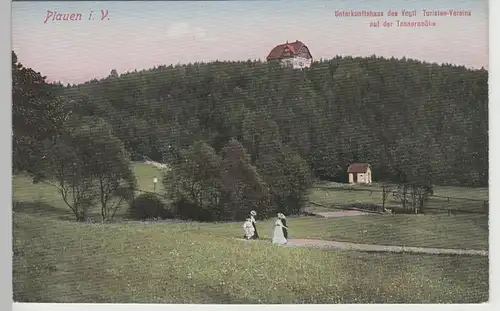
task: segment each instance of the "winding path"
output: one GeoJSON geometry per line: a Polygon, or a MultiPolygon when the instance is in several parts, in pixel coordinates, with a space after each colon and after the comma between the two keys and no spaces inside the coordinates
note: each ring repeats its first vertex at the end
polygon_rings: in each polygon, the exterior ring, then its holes
{"type": "Polygon", "coordinates": [[[323,212],[316,213],[314,214],[325,218],[334,218],[343,217],[358,216],[369,215],[373,213],[364,212],[355,210],[347,210],[343,211],[323,212]]]}
{"type": "MultiPolygon", "coordinates": [[[[288,247],[305,247],[318,248],[326,250],[362,251],[367,252],[381,252],[404,253],[436,254],[449,255],[465,255],[488,256],[488,250],[456,249],[437,248],[417,247],[397,246],[364,244],[354,243],[333,241],[309,239],[289,239],[287,244],[279,246],[288,247]]],[[[345,211],[338,211],[318,213],[315,214],[321,217],[328,218],[347,217],[369,215],[370,213],[354,210],[347,210],[345,211]]]]}
{"type": "Polygon", "coordinates": [[[410,253],[433,254],[473,255],[482,256],[488,256],[488,251],[484,250],[454,249],[435,248],[413,247],[378,245],[362,244],[343,242],[321,240],[305,239],[289,239],[288,243],[281,246],[286,247],[311,247],[329,250],[342,250],[355,251],[378,252],[410,253]]]}
{"type": "MultiPolygon", "coordinates": [[[[484,256],[488,257],[488,250],[456,249],[437,248],[417,247],[396,246],[384,245],[363,244],[344,242],[309,239],[289,239],[287,244],[277,246],[282,247],[302,247],[317,248],[325,250],[361,251],[364,252],[381,252],[404,253],[424,254],[441,255],[461,255],[484,256]]],[[[237,239],[246,242],[256,242],[253,240],[237,239]]]]}

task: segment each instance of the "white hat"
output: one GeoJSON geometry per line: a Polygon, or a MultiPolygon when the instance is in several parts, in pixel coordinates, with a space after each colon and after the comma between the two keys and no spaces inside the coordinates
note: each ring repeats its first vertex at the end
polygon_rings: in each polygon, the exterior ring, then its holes
{"type": "Polygon", "coordinates": [[[258,214],[253,210],[250,212],[250,215],[255,216],[258,214]]]}

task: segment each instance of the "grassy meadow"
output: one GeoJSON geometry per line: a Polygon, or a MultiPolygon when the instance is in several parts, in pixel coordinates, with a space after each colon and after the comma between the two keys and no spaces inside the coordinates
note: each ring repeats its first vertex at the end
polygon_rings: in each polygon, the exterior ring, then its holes
{"type": "MultiPolygon", "coordinates": [[[[488,300],[488,258],[471,256],[447,256],[323,251],[318,249],[275,247],[265,240],[271,236],[271,220],[259,221],[259,234],[266,239],[247,243],[238,240],[242,233],[241,223],[168,223],[146,224],[138,222],[127,223],[93,224],[77,223],[53,187],[42,184],[33,185],[27,177],[13,176],[13,278],[14,300],[19,302],[138,303],[467,303],[484,302],[488,300]]],[[[290,238],[309,238],[374,244],[482,249],[488,249],[488,234],[487,217],[479,215],[370,215],[364,216],[327,219],[316,217],[289,217],[290,238]]],[[[156,167],[143,164],[133,164],[140,190],[153,191],[153,179],[162,175],[156,167]]],[[[318,200],[319,196],[313,188],[310,200],[318,200]]],[[[460,198],[468,195],[462,191],[444,188],[451,192],[461,192],[460,198]]],[[[155,191],[162,192],[161,179],[155,191]]]]}
{"type": "MultiPolygon", "coordinates": [[[[425,205],[426,213],[431,214],[447,213],[449,210],[458,214],[479,213],[484,213],[485,204],[488,200],[488,188],[473,188],[440,186],[434,188],[434,194],[425,205]]],[[[357,203],[382,205],[382,188],[379,184],[367,185],[352,185],[331,183],[327,184],[315,185],[311,190],[309,198],[311,201],[330,208],[341,208],[357,203]]],[[[389,194],[385,205],[388,209],[394,206],[400,206],[402,203],[389,194]]]]}
{"type": "Polygon", "coordinates": [[[161,181],[163,174],[161,170],[152,165],[141,163],[136,163],[131,167],[133,167],[133,171],[137,177],[138,183],[138,187],[140,190],[152,192],[156,191],[158,193],[162,193],[164,190],[163,184],[161,181]],[[155,186],[153,181],[154,177],[158,179],[156,186],[155,186]]]}

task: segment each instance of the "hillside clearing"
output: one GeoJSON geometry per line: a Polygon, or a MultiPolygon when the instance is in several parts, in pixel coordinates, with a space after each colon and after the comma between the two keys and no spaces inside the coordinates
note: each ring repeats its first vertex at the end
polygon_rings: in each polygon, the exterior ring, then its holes
{"type": "MultiPolygon", "coordinates": [[[[347,252],[326,252],[319,249],[274,247],[268,240],[272,231],[272,220],[257,221],[262,240],[244,244],[237,240],[242,234],[241,223],[178,223],[174,222],[151,225],[143,223],[88,224],[76,223],[54,188],[43,184],[32,184],[27,177],[15,176],[13,180],[14,211],[13,220],[13,274],[14,300],[23,302],[130,303],[410,303],[466,303],[483,302],[488,300],[488,257],[473,257],[347,252]]],[[[488,249],[488,222],[485,216],[456,215],[366,215],[361,216],[327,219],[316,217],[289,217],[290,235],[292,239],[316,239],[357,243],[427,247],[488,249]]],[[[140,189],[153,190],[152,177],[161,178],[161,171],[149,164],[133,164],[140,189]]],[[[155,191],[160,191],[160,181],[155,191]]]]}

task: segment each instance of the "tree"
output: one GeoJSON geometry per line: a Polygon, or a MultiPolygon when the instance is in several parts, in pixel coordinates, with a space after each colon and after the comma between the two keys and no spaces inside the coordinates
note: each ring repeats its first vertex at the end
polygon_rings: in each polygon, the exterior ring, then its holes
{"type": "Polygon", "coordinates": [[[424,205],[429,196],[433,194],[434,174],[432,166],[436,154],[432,138],[419,143],[417,139],[408,138],[399,140],[391,151],[391,168],[393,172],[394,179],[398,185],[395,195],[401,202],[404,210],[409,207],[416,212],[424,213],[424,205]],[[421,150],[422,146],[426,146],[426,150],[421,150]]]}
{"type": "Polygon", "coordinates": [[[260,155],[268,153],[268,148],[272,149],[274,142],[279,141],[279,128],[276,123],[263,113],[248,112],[243,121],[242,131],[243,143],[247,150],[248,150],[251,157],[251,162],[253,166],[259,159],[260,155]]]}
{"type": "Polygon", "coordinates": [[[165,172],[164,183],[165,188],[176,206],[177,213],[183,218],[199,220],[241,220],[248,215],[250,210],[255,210],[261,215],[268,215],[267,189],[256,169],[250,164],[249,157],[240,143],[235,139],[231,139],[221,151],[221,155],[217,155],[215,150],[202,141],[198,141],[190,148],[182,152],[182,160],[175,164],[170,172],[165,172]]]}
{"type": "Polygon", "coordinates": [[[271,213],[282,212],[289,215],[298,214],[301,212],[304,204],[307,200],[307,195],[312,182],[312,176],[306,162],[296,153],[291,150],[287,146],[277,145],[275,151],[262,157],[258,164],[258,170],[264,174],[264,181],[268,184],[271,198],[271,203],[274,209],[271,213]]]}
{"type": "Polygon", "coordinates": [[[133,199],[136,186],[136,179],[130,167],[128,157],[120,140],[112,134],[112,128],[101,119],[95,118],[87,118],[84,125],[78,127],[78,134],[74,142],[78,144],[81,155],[88,161],[87,169],[89,174],[95,176],[97,190],[99,194],[99,200],[101,207],[101,217],[102,221],[111,220],[124,201],[130,202],[133,199]]]}
{"type": "Polygon", "coordinates": [[[64,103],[57,95],[58,87],[47,83],[46,78],[39,73],[29,68],[25,68],[18,60],[16,54],[12,50],[12,126],[13,168],[14,172],[21,171],[29,173],[37,179],[43,178],[44,173],[41,170],[43,160],[46,155],[47,148],[54,143],[54,138],[58,136],[64,129],[64,123],[70,117],[70,112],[67,108],[64,103]]]}
{"type": "Polygon", "coordinates": [[[97,202],[98,196],[95,186],[95,178],[88,169],[87,165],[80,156],[80,152],[77,145],[73,141],[72,136],[70,134],[59,138],[49,151],[49,156],[45,164],[49,169],[50,175],[44,181],[53,186],[57,189],[65,203],[73,213],[77,221],[86,221],[88,210],[97,202]]]}
{"type": "Polygon", "coordinates": [[[232,138],[223,149],[223,155],[221,177],[225,195],[225,215],[230,214],[230,219],[237,220],[243,220],[251,210],[255,210],[259,215],[266,216],[270,214],[268,195],[268,187],[257,170],[250,162],[250,158],[246,153],[241,143],[237,140],[232,138]]]}
{"type": "Polygon", "coordinates": [[[202,141],[198,141],[188,149],[181,152],[181,160],[173,164],[171,170],[165,173],[163,181],[167,194],[171,197],[176,207],[176,211],[181,218],[197,220],[210,220],[220,218],[220,199],[221,195],[220,180],[220,158],[211,147],[202,141]]]}
{"type": "Polygon", "coordinates": [[[119,76],[119,75],[116,69],[112,69],[109,75],[110,78],[118,78],[119,76]]]}
{"type": "Polygon", "coordinates": [[[57,138],[57,142],[51,149],[46,164],[47,171],[50,172],[48,176],[48,182],[57,188],[65,202],[75,215],[78,221],[84,220],[89,209],[97,204],[100,204],[102,221],[113,219],[116,212],[124,201],[131,201],[135,192],[136,181],[128,162],[128,158],[120,140],[112,135],[110,126],[97,117],[87,118],[72,120],[74,127],[72,131],[57,138]]]}

